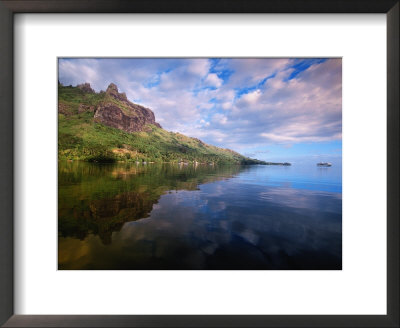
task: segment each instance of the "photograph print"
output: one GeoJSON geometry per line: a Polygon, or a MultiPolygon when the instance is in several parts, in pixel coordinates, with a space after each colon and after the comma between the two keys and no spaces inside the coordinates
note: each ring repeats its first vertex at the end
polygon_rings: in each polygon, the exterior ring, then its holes
{"type": "Polygon", "coordinates": [[[58,58],[58,270],[342,270],[342,58],[58,58]]]}

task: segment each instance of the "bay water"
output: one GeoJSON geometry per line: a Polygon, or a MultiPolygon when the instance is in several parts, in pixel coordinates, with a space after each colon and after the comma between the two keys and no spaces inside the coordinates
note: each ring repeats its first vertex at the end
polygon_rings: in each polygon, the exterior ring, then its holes
{"type": "Polygon", "coordinates": [[[162,270],[167,269],[206,270],[340,270],[342,266],[342,174],[340,166],[318,167],[314,164],[285,166],[273,165],[224,166],[218,165],[141,164],[131,163],[103,164],[59,161],[58,216],[58,268],[62,270],[162,270]]]}

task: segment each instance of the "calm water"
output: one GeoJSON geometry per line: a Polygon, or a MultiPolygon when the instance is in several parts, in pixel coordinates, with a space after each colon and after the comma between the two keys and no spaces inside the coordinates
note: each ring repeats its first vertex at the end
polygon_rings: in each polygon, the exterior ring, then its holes
{"type": "Polygon", "coordinates": [[[314,165],[285,167],[281,166],[225,166],[193,165],[183,166],[168,164],[159,165],[153,164],[146,165],[127,164],[105,165],[74,162],[59,162],[59,213],[58,230],[59,234],[58,255],[59,269],[306,269],[341,269],[342,257],[342,214],[341,167],[319,168],[314,165]]]}

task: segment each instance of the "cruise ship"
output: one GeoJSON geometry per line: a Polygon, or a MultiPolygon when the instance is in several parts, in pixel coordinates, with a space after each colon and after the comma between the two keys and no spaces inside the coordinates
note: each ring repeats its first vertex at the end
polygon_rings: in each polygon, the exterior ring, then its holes
{"type": "Polygon", "coordinates": [[[321,162],[316,164],[318,165],[316,166],[328,167],[332,166],[332,164],[328,162],[321,162]]]}

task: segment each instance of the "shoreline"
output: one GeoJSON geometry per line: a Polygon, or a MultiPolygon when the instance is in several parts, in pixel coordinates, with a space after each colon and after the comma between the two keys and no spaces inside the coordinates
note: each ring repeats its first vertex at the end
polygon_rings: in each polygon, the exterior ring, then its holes
{"type": "Polygon", "coordinates": [[[181,166],[186,166],[190,165],[199,166],[199,165],[204,166],[230,165],[240,165],[247,166],[256,165],[279,166],[291,166],[292,164],[288,162],[275,162],[255,163],[251,163],[247,164],[243,163],[205,163],[183,162],[183,163],[173,161],[171,162],[167,162],[161,161],[163,162],[145,161],[140,162],[138,161],[118,161],[109,162],[80,160],[78,159],[74,160],[68,159],[58,159],[58,162],[79,162],[97,164],[115,164],[119,163],[143,165],[154,164],[173,164],[181,166]]]}

